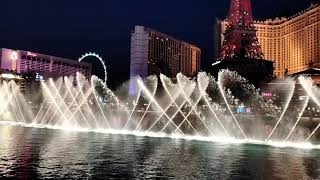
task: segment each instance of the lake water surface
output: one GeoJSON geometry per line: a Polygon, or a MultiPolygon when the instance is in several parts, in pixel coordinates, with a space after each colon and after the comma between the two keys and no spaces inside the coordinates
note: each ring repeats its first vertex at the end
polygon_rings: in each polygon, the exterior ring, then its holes
{"type": "Polygon", "coordinates": [[[40,179],[47,178],[58,179],[62,178],[83,179],[132,179],[268,179],[272,180],[279,179],[320,179],[320,150],[307,150],[288,148],[284,149],[260,145],[232,144],[225,144],[208,142],[177,140],[166,138],[155,138],[80,132],[69,132],[57,130],[41,129],[4,125],[0,125],[0,178],[40,179]]]}

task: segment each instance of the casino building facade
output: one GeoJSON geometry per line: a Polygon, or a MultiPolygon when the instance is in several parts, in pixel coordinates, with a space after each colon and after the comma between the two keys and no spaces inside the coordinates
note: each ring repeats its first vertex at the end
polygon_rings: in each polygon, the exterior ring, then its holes
{"type": "Polygon", "coordinates": [[[6,73],[10,72],[20,75],[31,72],[35,73],[39,75],[45,79],[50,78],[57,78],[63,76],[75,76],[77,71],[78,72],[86,76],[86,78],[91,78],[91,64],[89,63],[78,62],[77,60],[74,60],[58,57],[27,51],[2,48],[0,51],[0,63],[1,71],[6,73]]]}

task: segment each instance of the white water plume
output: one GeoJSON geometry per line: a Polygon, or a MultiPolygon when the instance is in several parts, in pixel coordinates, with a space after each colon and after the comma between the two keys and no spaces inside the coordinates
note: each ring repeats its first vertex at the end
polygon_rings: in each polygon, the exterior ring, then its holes
{"type": "MultiPolygon", "coordinates": [[[[79,73],[74,77],[65,77],[39,82],[39,90],[33,92],[39,99],[26,101],[27,94],[22,93],[20,86],[13,81],[9,82],[4,81],[0,83],[0,90],[4,93],[0,94],[0,122],[5,124],[20,125],[36,128],[45,128],[77,131],[140,135],[142,136],[167,137],[220,142],[264,144],[287,147],[295,147],[299,145],[288,142],[293,136],[298,135],[297,129],[302,130],[301,126],[309,100],[313,100],[320,108],[319,89],[313,85],[312,81],[302,76],[298,80],[306,92],[307,98],[301,101],[302,107],[297,114],[297,118],[291,126],[288,134],[286,133],[282,143],[271,141],[266,142],[258,141],[256,136],[249,129],[258,129],[264,134],[269,131],[262,132],[271,122],[276,122],[268,139],[276,132],[286,131],[285,126],[286,121],[294,112],[288,107],[294,103],[293,97],[296,89],[294,80],[289,80],[288,89],[280,86],[279,91],[286,94],[280,116],[271,116],[266,111],[258,111],[259,107],[249,107],[253,110],[241,114],[231,105],[229,96],[235,94],[234,89],[227,89],[227,86],[238,83],[240,88],[237,93],[246,97],[261,99],[258,91],[235,73],[225,71],[220,73],[217,82],[209,75],[205,73],[199,73],[197,78],[191,79],[179,73],[175,80],[162,75],[159,80],[155,75],[146,79],[136,78],[136,94],[129,94],[128,83],[124,85],[117,91],[111,91],[101,80],[94,76],[89,80],[79,73]],[[260,123],[250,124],[252,119],[260,123]],[[213,85],[217,88],[212,91],[213,85]]],[[[320,123],[308,137],[307,142],[313,137],[320,127],[320,123]]],[[[314,148],[310,143],[297,143],[302,146],[314,148]]],[[[280,111],[274,106],[270,106],[271,110],[280,111]]],[[[240,100],[244,104],[250,101],[240,100]]],[[[276,88],[274,94],[280,93],[276,88]]],[[[269,98],[277,98],[276,95],[269,98]]],[[[261,107],[266,106],[261,103],[261,107]]]]}

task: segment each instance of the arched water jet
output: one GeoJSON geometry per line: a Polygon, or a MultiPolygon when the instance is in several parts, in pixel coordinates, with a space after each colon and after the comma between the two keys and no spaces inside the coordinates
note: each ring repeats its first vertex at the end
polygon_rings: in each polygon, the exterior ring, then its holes
{"type": "MultiPolygon", "coordinates": [[[[89,97],[93,91],[93,87],[91,87],[85,95],[84,93],[84,99],[83,97],[82,102],[79,103],[79,107],[81,107],[85,105],[89,97]]],[[[77,109],[72,113],[71,117],[71,119],[76,117],[75,116],[80,110],[81,112],[81,109],[77,109]]],[[[81,96],[81,92],[78,92],[78,95],[81,96]]],[[[91,127],[86,127],[89,128],[93,128],[91,127]]]]}
{"type": "MultiPolygon", "coordinates": [[[[4,106],[1,106],[0,114],[1,116],[8,107],[11,102],[12,105],[13,93],[9,93],[9,91],[7,90],[3,90],[3,88],[6,88],[6,85],[4,85],[6,82],[4,82],[3,86],[1,89],[2,93],[3,91],[5,92],[5,96],[2,97],[7,97],[7,101],[5,101],[4,106]]],[[[15,90],[14,88],[14,91],[18,90],[18,88],[17,86],[15,90]]],[[[5,100],[5,98],[3,98],[1,99],[5,100]]]]}
{"type": "Polygon", "coordinates": [[[285,104],[284,109],[281,115],[272,131],[266,140],[269,141],[270,139],[273,135],[278,126],[283,119],[285,114],[286,113],[289,106],[291,102],[292,98],[294,94],[295,88],[295,83],[292,79],[290,80],[289,78],[290,83],[289,81],[290,87],[289,87],[290,89],[289,94],[285,104]]]}
{"type": "MultiPolygon", "coordinates": [[[[164,115],[169,121],[169,123],[172,123],[177,129],[177,126],[165,112],[162,108],[157,102],[149,91],[145,86],[142,80],[140,79],[136,80],[138,81],[138,84],[140,87],[147,95],[154,103],[157,107],[164,115]]],[[[183,134],[184,134],[180,129],[178,130],[183,134]]],[[[150,131],[150,128],[149,129],[150,131]]]]}
{"type": "Polygon", "coordinates": [[[215,118],[218,122],[224,131],[227,136],[230,137],[230,135],[226,129],[217,115],[213,109],[207,97],[206,96],[205,88],[204,90],[203,87],[208,87],[209,81],[209,79],[206,73],[199,73],[198,76],[198,86],[202,96],[204,99],[207,105],[211,111],[215,118]]]}
{"type": "MultiPolygon", "coordinates": [[[[9,92],[9,88],[7,82],[3,82],[3,87],[6,94],[8,100],[7,101],[1,110],[0,116],[1,115],[5,112],[3,111],[5,111],[9,109],[9,105],[11,105],[12,109],[14,112],[14,117],[15,115],[17,120],[20,119],[18,116],[19,113],[17,113],[15,108],[12,102],[13,99],[14,101],[14,94],[9,92]]],[[[17,86],[14,90],[13,88],[13,91],[17,91],[18,89],[18,88],[17,86]]]]}
{"type": "MultiPolygon", "coordinates": [[[[284,147],[288,146],[292,147],[294,143],[286,142],[279,143],[270,141],[265,142],[249,139],[245,140],[225,137],[229,135],[227,131],[233,131],[226,125],[229,121],[237,128],[228,117],[223,116],[224,109],[215,110],[215,106],[219,104],[221,99],[216,82],[204,73],[198,75],[198,82],[188,78],[180,74],[177,77],[177,82],[172,82],[172,86],[170,86],[169,80],[164,80],[173,99],[178,98],[175,105],[166,92],[156,91],[164,89],[157,88],[158,82],[156,78],[148,83],[140,79],[139,87],[142,90],[138,106],[143,105],[132,117],[127,124],[127,130],[122,130],[123,124],[118,127],[113,126],[109,127],[106,123],[114,124],[120,121],[122,116],[127,121],[127,116],[119,104],[123,104],[125,98],[119,99],[105,86],[103,91],[95,87],[99,84],[99,79],[91,78],[91,81],[81,79],[80,83],[73,82],[72,78],[66,78],[53,82],[56,88],[49,82],[41,82],[41,85],[45,83],[47,87],[42,87],[43,96],[46,102],[45,107],[35,106],[31,107],[35,103],[25,104],[25,99],[19,91],[18,86],[10,84],[6,93],[4,86],[0,84],[0,88],[4,93],[0,95],[0,101],[4,103],[0,107],[0,113],[4,109],[12,114],[9,119],[14,119],[10,124],[21,125],[36,128],[48,128],[84,132],[93,132],[119,134],[127,134],[141,136],[164,137],[201,140],[218,142],[237,143],[246,143],[269,144],[284,147]],[[30,124],[29,115],[24,111],[36,107],[42,109],[40,114],[30,124]],[[27,121],[25,124],[21,117],[14,117],[20,115],[18,106],[13,96],[12,87],[16,90],[16,96],[27,121]],[[199,135],[198,137],[189,126],[185,129],[183,125],[187,125],[186,119],[190,121],[199,135]],[[159,122],[155,128],[148,130],[150,126],[159,115],[161,115],[159,122]],[[47,104],[52,106],[41,124],[38,124],[47,109],[47,104]],[[86,104],[87,103],[97,119],[97,125],[94,120],[86,104]],[[164,124],[168,125],[164,132],[167,133],[161,133],[164,124]],[[51,122],[48,121],[56,110],[56,113],[51,122]],[[171,109],[166,112],[165,109],[168,103],[171,109]],[[221,132],[226,134],[226,136],[216,136],[221,132]],[[192,89],[190,84],[196,84],[196,88],[192,89]],[[212,128],[217,128],[218,131],[211,132],[212,128]],[[185,116],[179,115],[175,114],[183,112],[185,116]],[[61,90],[59,82],[63,82],[61,90]],[[5,107],[7,101],[9,106],[5,107]],[[107,95],[104,93],[111,92],[107,95]],[[179,109],[175,108],[179,105],[179,109]],[[84,123],[86,119],[88,123],[84,123]],[[83,93],[85,97],[80,94],[83,93]]],[[[291,129],[289,137],[294,137],[298,123],[291,129]]],[[[309,147],[311,143],[305,143],[305,146],[309,147]]],[[[124,87],[121,92],[127,93],[124,87]]],[[[258,113],[263,111],[256,111],[254,116],[258,113]]],[[[314,88],[312,92],[316,93],[314,88]]],[[[289,113],[283,116],[287,117],[289,113]]],[[[225,109],[227,114],[230,113],[225,109]]],[[[277,129],[281,129],[279,125],[277,129]]],[[[36,111],[33,113],[40,113],[36,111]]]]}
{"type": "Polygon", "coordinates": [[[77,73],[76,77],[76,81],[78,85],[78,87],[77,85],[79,92],[80,90],[80,94],[84,99],[85,104],[89,110],[89,111],[92,116],[96,126],[96,128],[99,128],[99,124],[96,117],[93,112],[87,101],[87,97],[84,94],[81,88],[80,89],[81,83],[80,77],[81,79],[81,76],[83,80],[84,77],[79,73],[77,73]]]}
{"type": "MultiPolygon", "coordinates": [[[[50,105],[47,110],[44,114],[40,123],[42,125],[44,125],[44,121],[46,120],[46,117],[50,110],[53,108],[54,104],[52,103],[50,103],[50,105]]],[[[59,87],[59,92],[61,91],[62,85],[63,83],[62,78],[60,78],[58,79],[59,85],[58,83],[59,87]]],[[[49,121],[48,125],[49,124],[51,124],[49,123],[53,120],[54,116],[58,113],[58,110],[56,109],[54,114],[49,121]]],[[[63,94],[63,100],[65,100],[65,99],[67,95],[67,94],[66,92],[64,96],[63,94]]],[[[44,88],[43,87],[41,88],[43,92],[41,93],[45,94],[47,92],[44,92],[44,88]]],[[[45,97],[47,98],[44,100],[49,102],[50,97],[49,99],[49,97],[45,97]]],[[[40,108],[39,113],[41,110],[40,108]]],[[[41,84],[42,86],[42,83],[41,84]]]]}
{"type": "MultiPolygon", "coordinates": [[[[160,76],[161,81],[166,92],[169,96],[171,100],[176,107],[177,108],[177,112],[172,118],[172,119],[180,112],[182,115],[184,119],[181,123],[176,129],[174,132],[176,132],[186,120],[187,122],[196,134],[199,135],[199,134],[193,126],[189,121],[182,111],[181,109],[188,101],[189,97],[192,93],[194,91],[195,85],[196,84],[192,84],[190,85],[192,89],[190,91],[190,95],[184,98],[184,99],[183,103],[179,106],[178,105],[175,101],[176,101],[172,96],[167,86],[167,83],[164,81],[168,81],[172,86],[172,83],[169,78],[165,77],[162,73],[160,76]]],[[[181,87],[179,87],[181,92],[184,92],[184,89],[188,86],[184,85],[181,87]]],[[[165,126],[163,130],[161,132],[167,127],[165,126]]]]}
{"type": "MultiPolygon", "coordinates": [[[[55,105],[51,104],[47,110],[46,114],[44,115],[43,120],[45,120],[46,115],[50,112],[50,109],[52,109],[54,110],[54,113],[51,117],[48,123],[46,124],[49,124],[49,126],[54,119],[58,113],[59,111],[57,108],[53,109],[55,107],[52,107],[55,105]]],[[[61,104],[62,105],[65,101],[68,95],[68,94],[67,90],[63,96],[63,97],[62,101],[58,104],[61,104]]],[[[69,108],[72,106],[70,105],[67,107],[69,108]]],[[[77,95],[78,97],[79,93],[77,93],[77,95]]],[[[44,124],[42,123],[43,121],[42,122],[41,120],[41,124],[44,124]]],[[[60,122],[60,119],[59,120],[60,122]]]]}
{"type": "Polygon", "coordinates": [[[218,77],[218,81],[217,83],[221,94],[224,100],[231,115],[233,119],[237,125],[241,132],[244,138],[247,139],[247,137],[245,133],[239,123],[237,119],[236,119],[228,102],[226,96],[223,86],[222,82],[222,78],[224,71],[220,71],[222,72],[219,72],[218,77]]]}
{"type": "MultiPolygon", "coordinates": [[[[199,114],[195,108],[197,107],[202,98],[201,94],[197,95],[200,97],[196,100],[196,103],[192,103],[190,99],[185,92],[183,87],[185,86],[183,85],[182,84],[183,79],[188,79],[180,73],[177,75],[177,79],[179,87],[182,89],[182,93],[185,99],[187,99],[187,101],[192,107],[189,113],[184,120],[178,127],[180,128],[180,127],[186,119],[190,116],[193,111],[194,111],[197,117],[204,125],[207,129],[211,136],[213,136],[214,135],[202,118],[199,114]]],[[[204,89],[208,88],[206,87],[204,88],[202,89],[204,89]]],[[[175,133],[177,130],[176,128],[175,133]]]]}
{"type": "MultiPolygon", "coordinates": [[[[172,121],[171,118],[172,117],[169,117],[167,113],[166,113],[173,104],[173,102],[170,102],[168,106],[163,110],[162,108],[162,110],[160,109],[162,113],[156,120],[152,125],[147,131],[149,131],[160,121],[163,116],[166,116],[164,117],[169,118],[169,120],[164,127],[167,127],[170,122],[172,121]]],[[[181,92],[181,88],[177,93],[175,97],[173,98],[175,99],[179,98],[177,97],[180,96],[181,92]]],[[[155,103],[158,108],[157,104],[160,105],[158,104],[160,103],[155,103]]],[[[178,113],[176,110],[176,114],[178,113]]],[[[173,116],[175,116],[174,114],[173,116]]]]}
{"type": "MultiPolygon", "coordinates": [[[[94,76],[90,79],[92,80],[91,85],[91,90],[90,90],[93,94],[102,98],[102,101],[107,101],[102,103],[102,104],[107,105],[111,105],[111,109],[119,110],[121,106],[121,103],[117,96],[110,90],[102,80],[95,76],[94,76]]],[[[107,114],[109,115],[108,117],[106,117],[106,113],[103,112],[103,116],[105,117],[106,122],[107,120],[111,128],[116,128],[113,123],[112,119],[110,116],[110,115],[112,113],[107,114]]],[[[100,107],[102,108],[102,107],[99,102],[100,107]]],[[[98,98],[97,96],[97,101],[99,101],[98,98]]],[[[119,128],[121,127],[116,126],[119,128]]],[[[110,108],[109,111],[110,113],[110,108]]],[[[89,94],[88,95],[89,97],[89,94]]]]}
{"type": "MultiPolygon", "coordinates": [[[[146,109],[144,113],[140,119],[135,129],[134,129],[136,132],[144,119],[152,104],[152,100],[149,100],[149,102],[146,109]]],[[[154,85],[154,87],[152,93],[152,97],[154,97],[157,91],[158,85],[158,80],[156,76],[151,76],[150,79],[154,85]]]]}
{"type": "MultiPolygon", "coordinates": [[[[18,108],[19,112],[24,123],[26,123],[26,121],[20,105],[20,104],[16,95],[16,91],[13,87],[13,81],[8,82],[10,83],[12,93],[18,108]]],[[[7,83],[3,84],[5,85],[5,88],[7,92],[8,95],[9,93],[9,88],[7,83]]]]}
{"type": "MultiPolygon", "coordinates": [[[[306,77],[301,76],[298,78],[300,83],[305,90],[312,99],[318,106],[319,108],[320,106],[320,102],[319,100],[314,93],[314,88],[313,83],[311,79],[307,79],[306,77]]],[[[320,127],[320,122],[319,124],[315,129],[305,141],[306,142],[308,142],[320,127]]]]}
{"type": "Polygon", "coordinates": [[[62,117],[65,121],[66,123],[67,121],[67,119],[64,115],[64,114],[61,110],[59,106],[55,100],[53,95],[52,94],[50,90],[44,82],[41,82],[42,86],[43,87],[45,91],[53,102],[56,107],[58,111],[62,116],[62,117]]]}
{"type": "MultiPolygon", "coordinates": [[[[53,80],[54,79],[49,79],[49,83],[53,90],[53,92],[58,99],[60,99],[57,101],[61,101],[64,111],[62,109],[61,112],[63,112],[63,117],[71,116],[72,112],[71,114],[70,106],[69,108],[64,100],[64,99],[60,94],[58,89],[53,80]]],[[[57,123],[58,124],[64,119],[63,124],[61,125],[65,126],[65,123],[69,124],[66,126],[71,126],[70,124],[70,120],[72,120],[74,124],[75,122],[75,127],[80,127],[79,123],[77,121],[73,116],[72,118],[68,119],[65,118],[60,118],[57,123]]],[[[67,90],[66,89],[66,94],[69,94],[67,90]]],[[[60,108],[62,107],[58,107],[56,108],[60,108]]]]}
{"type": "Polygon", "coordinates": [[[135,111],[139,101],[141,97],[142,90],[139,88],[137,97],[136,98],[134,102],[135,103],[132,111],[130,114],[130,115],[127,121],[126,122],[126,123],[123,129],[126,129],[131,120],[133,115],[135,111]]]}
{"type": "MultiPolygon", "coordinates": [[[[108,128],[111,128],[110,123],[109,124],[108,120],[105,115],[103,111],[99,101],[98,100],[97,95],[95,90],[94,89],[93,93],[95,100],[98,105],[100,111],[103,116],[104,119],[107,124],[108,128]]],[[[94,84],[94,80],[95,82],[97,78],[96,76],[92,76],[91,81],[91,85],[92,87],[96,86],[94,84]]]]}
{"type": "MultiPolygon", "coordinates": [[[[76,98],[73,94],[71,90],[72,83],[70,82],[69,81],[68,77],[65,77],[65,84],[67,88],[68,93],[69,93],[72,99],[71,103],[70,104],[71,106],[74,102],[76,106],[78,111],[80,111],[80,113],[83,119],[87,126],[88,127],[90,127],[89,123],[83,112],[81,110],[81,105],[80,107],[76,99],[76,98]]],[[[70,108],[69,106],[68,108],[70,108]]]]}
{"type": "Polygon", "coordinates": [[[296,128],[301,119],[304,112],[309,102],[310,98],[310,96],[308,96],[305,101],[303,105],[302,110],[300,113],[298,118],[292,129],[286,138],[285,141],[288,141],[292,134],[296,128]]]}

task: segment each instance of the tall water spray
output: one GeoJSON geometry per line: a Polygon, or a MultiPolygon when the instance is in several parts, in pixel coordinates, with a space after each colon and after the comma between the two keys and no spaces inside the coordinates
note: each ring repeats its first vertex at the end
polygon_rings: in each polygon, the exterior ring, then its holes
{"type": "MultiPolygon", "coordinates": [[[[263,102],[255,89],[248,85],[246,81],[233,72],[227,71],[221,71],[218,77],[218,81],[206,73],[199,73],[197,78],[191,79],[179,73],[175,80],[162,75],[158,79],[155,75],[144,79],[139,78],[133,79],[136,86],[136,93],[129,95],[128,86],[124,85],[116,91],[111,91],[102,80],[94,76],[89,80],[79,73],[74,77],[63,77],[40,82],[40,91],[34,92],[42,98],[27,103],[25,94],[21,93],[19,85],[12,81],[0,83],[0,88],[3,92],[0,96],[1,103],[0,108],[0,121],[12,124],[29,126],[39,128],[49,128],[78,131],[90,131],[112,133],[119,133],[154,136],[163,136],[224,142],[244,142],[278,144],[274,142],[264,142],[250,137],[254,137],[249,130],[253,128],[264,129],[267,123],[264,117],[273,118],[276,122],[271,133],[267,139],[271,138],[276,130],[283,131],[282,121],[288,118],[288,115],[294,112],[288,112],[296,88],[293,79],[286,81],[288,89],[280,88],[280,91],[286,92],[286,97],[280,117],[268,116],[258,109],[265,108],[264,104],[259,107],[253,107],[253,113],[239,114],[231,107],[230,95],[236,94],[248,98],[258,97],[259,103],[263,102]],[[261,123],[255,123],[255,127],[248,127],[248,117],[252,117],[261,123]],[[236,83],[240,84],[237,94],[232,88],[227,90],[228,86],[236,83]],[[235,132],[237,127],[242,136],[235,132]],[[241,117],[241,124],[237,118],[241,117]]],[[[296,146],[288,142],[294,134],[299,125],[309,101],[313,100],[320,108],[319,90],[310,79],[300,77],[299,82],[308,94],[302,103],[302,108],[298,113],[293,126],[283,140],[285,145],[296,146]]],[[[320,127],[320,123],[313,131],[305,141],[310,140],[320,127]]],[[[277,111],[276,105],[267,106],[277,111]]],[[[247,99],[242,99],[242,103],[251,102],[247,99]]]]}

